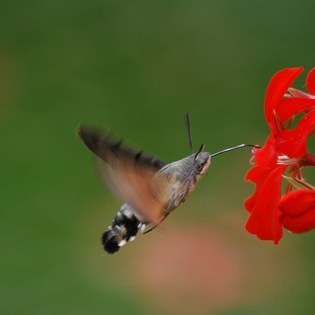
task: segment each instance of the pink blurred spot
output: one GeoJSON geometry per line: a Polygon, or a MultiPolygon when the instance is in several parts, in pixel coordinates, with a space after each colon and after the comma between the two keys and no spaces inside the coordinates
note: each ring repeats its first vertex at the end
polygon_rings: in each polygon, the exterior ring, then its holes
{"type": "Polygon", "coordinates": [[[211,227],[199,226],[195,228],[183,227],[175,229],[173,225],[172,230],[159,232],[151,236],[147,246],[136,255],[134,261],[128,270],[132,271],[132,282],[142,294],[149,307],[155,311],[173,314],[209,314],[209,311],[218,310],[225,310],[235,307],[241,307],[245,305],[253,305],[273,296],[278,290],[282,290],[287,284],[286,277],[282,276],[288,272],[291,262],[287,261],[281,257],[281,249],[276,252],[274,248],[261,246],[253,247],[251,240],[242,239],[243,232],[240,227],[241,234],[211,227]]]}

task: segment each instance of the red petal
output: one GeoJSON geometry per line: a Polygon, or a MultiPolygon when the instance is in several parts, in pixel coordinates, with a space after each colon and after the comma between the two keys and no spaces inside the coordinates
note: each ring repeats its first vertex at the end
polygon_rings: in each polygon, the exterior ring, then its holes
{"type": "Polygon", "coordinates": [[[250,212],[252,212],[253,209],[256,203],[257,195],[257,189],[254,194],[250,197],[245,200],[244,205],[246,210],[250,212]]]}
{"type": "Polygon", "coordinates": [[[274,113],[277,109],[278,103],[283,97],[285,93],[299,74],[304,70],[301,66],[297,68],[287,68],[280,71],[275,74],[272,78],[269,84],[266,95],[264,105],[265,114],[266,120],[270,129],[272,133],[277,133],[278,129],[277,122],[275,118],[274,113]]]}
{"type": "Polygon", "coordinates": [[[315,228],[315,207],[309,211],[302,215],[298,217],[285,217],[282,219],[283,225],[286,229],[292,232],[297,233],[303,233],[311,230],[315,228]]]}
{"type": "Polygon", "coordinates": [[[307,139],[313,132],[315,127],[315,110],[312,110],[302,118],[298,125],[292,130],[283,130],[277,138],[278,147],[279,151],[284,152],[282,153],[292,158],[299,158],[303,157],[306,153],[307,139]]]}
{"type": "Polygon", "coordinates": [[[280,198],[281,190],[281,185],[282,175],[286,167],[287,166],[278,166],[265,177],[265,179],[257,184],[256,191],[252,201],[247,201],[251,211],[251,214],[246,225],[247,232],[257,235],[260,239],[267,240],[274,240],[275,245],[282,238],[282,227],[279,218],[280,213],[278,207],[278,202],[280,198]],[[252,204],[254,200],[256,204],[252,204]]]}
{"type": "Polygon", "coordinates": [[[280,100],[279,105],[278,105],[276,114],[281,123],[285,122],[288,119],[302,112],[307,111],[315,107],[315,99],[307,98],[297,98],[293,97],[291,98],[287,98],[280,100]]]}
{"type": "Polygon", "coordinates": [[[298,233],[303,233],[315,228],[315,191],[311,190],[297,190],[288,194],[281,199],[279,203],[279,207],[282,212],[281,219],[285,228],[293,232],[298,233]]]}
{"type": "Polygon", "coordinates": [[[310,70],[307,76],[306,81],[306,86],[309,93],[314,94],[315,94],[315,68],[314,68],[310,70]]]}
{"type": "MultiPolygon", "coordinates": [[[[245,180],[249,180],[257,184],[263,181],[266,176],[266,169],[258,166],[257,166],[250,169],[245,178],[245,180]]],[[[245,200],[244,207],[250,212],[252,211],[256,203],[257,196],[259,189],[258,191],[257,187],[253,195],[245,200]]]]}
{"type": "Polygon", "coordinates": [[[250,169],[245,177],[245,180],[251,181],[255,183],[258,183],[264,175],[266,171],[266,169],[258,166],[256,166],[250,169]]]}
{"type": "Polygon", "coordinates": [[[270,134],[268,138],[264,145],[261,149],[257,149],[256,153],[255,154],[255,161],[258,166],[264,167],[266,168],[275,166],[277,162],[276,145],[276,140],[273,134],[270,134]]]}
{"type": "Polygon", "coordinates": [[[283,197],[281,199],[279,203],[279,207],[282,212],[284,216],[288,216],[293,217],[299,216],[313,208],[315,208],[315,190],[302,189],[300,190],[296,190],[289,193],[283,197]]]}
{"type": "MultiPolygon", "coordinates": [[[[250,180],[258,185],[262,184],[268,174],[272,171],[272,168],[264,168],[257,166],[256,166],[249,171],[245,178],[246,180],[250,180]]],[[[245,200],[244,207],[250,212],[252,211],[256,203],[258,192],[259,194],[260,189],[257,188],[260,186],[257,186],[257,187],[253,195],[245,200]]]]}
{"type": "MultiPolygon", "coordinates": [[[[266,177],[270,172],[270,169],[263,168],[258,166],[256,166],[249,170],[245,178],[246,180],[250,180],[258,185],[264,181],[266,177]]],[[[257,187],[253,195],[245,200],[244,206],[249,212],[253,212],[252,211],[255,206],[257,197],[259,190],[257,187]]]]}

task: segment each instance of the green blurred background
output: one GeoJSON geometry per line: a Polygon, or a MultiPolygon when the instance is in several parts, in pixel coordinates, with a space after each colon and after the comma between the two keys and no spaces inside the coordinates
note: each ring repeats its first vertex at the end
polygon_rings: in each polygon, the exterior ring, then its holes
{"type": "MultiPolygon", "coordinates": [[[[314,3],[310,1],[108,1],[94,0],[90,1],[2,0],[0,4],[0,132],[1,212],[0,314],[46,315],[121,314],[313,314],[315,310],[314,232],[299,236],[286,233],[278,246],[254,238],[243,230],[247,215],[242,202],[253,190],[253,186],[244,182],[243,177],[249,167],[250,150],[234,152],[216,159],[194,194],[182,207],[174,212],[160,229],[139,238],[112,257],[103,253],[99,240],[120,204],[103,186],[95,173],[90,155],[75,135],[75,128],[81,122],[107,127],[133,145],[171,161],[181,158],[189,153],[184,126],[184,112],[190,111],[194,146],[205,143],[210,152],[241,143],[262,143],[267,135],[262,109],[265,89],[272,74],[281,68],[300,65],[308,69],[315,65],[314,3]]],[[[295,86],[303,89],[304,81],[299,79],[295,86]]]]}

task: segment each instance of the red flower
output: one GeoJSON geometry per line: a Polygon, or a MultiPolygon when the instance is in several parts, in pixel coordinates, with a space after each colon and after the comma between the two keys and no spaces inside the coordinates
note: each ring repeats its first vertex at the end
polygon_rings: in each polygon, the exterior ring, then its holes
{"type": "MultiPolygon", "coordinates": [[[[280,71],[273,76],[269,84],[266,95],[264,105],[265,117],[270,130],[270,134],[262,148],[253,150],[253,159],[256,165],[247,174],[246,179],[256,183],[256,189],[253,195],[245,201],[245,206],[250,213],[246,226],[247,231],[264,240],[273,240],[276,245],[282,237],[283,224],[289,228],[290,224],[282,223],[282,219],[288,221],[288,216],[281,217],[281,212],[278,204],[282,194],[281,190],[283,175],[286,170],[292,178],[302,179],[301,167],[307,165],[315,165],[315,157],[307,152],[307,139],[313,133],[315,126],[315,96],[290,88],[291,85],[304,68],[299,68],[288,68],[280,71]],[[304,115],[293,129],[289,129],[294,115],[304,113],[304,115]]],[[[315,93],[315,68],[309,72],[306,82],[307,89],[309,93],[315,93]]],[[[290,183],[287,188],[287,192],[292,191],[293,187],[290,183]]],[[[281,209],[288,209],[285,202],[281,209]]]]}

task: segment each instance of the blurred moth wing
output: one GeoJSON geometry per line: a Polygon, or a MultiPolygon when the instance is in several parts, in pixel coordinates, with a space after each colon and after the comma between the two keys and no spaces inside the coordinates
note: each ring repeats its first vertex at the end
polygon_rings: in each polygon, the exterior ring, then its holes
{"type": "Polygon", "coordinates": [[[116,142],[110,137],[99,131],[85,127],[80,126],[78,130],[79,135],[88,148],[100,158],[96,163],[99,171],[104,182],[113,193],[115,195],[124,202],[128,203],[135,211],[138,217],[145,222],[156,224],[165,216],[165,206],[167,202],[167,192],[169,188],[168,176],[160,174],[155,177],[158,170],[167,164],[154,157],[141,152],[137,152],[132,149],[122,145],[122,142],[116,142]]]}
{"type": "Polygon", "coordinates": [[[133,208],[140,219],[145,222],[156,224],[164,217],[164,206],[167,201],[166,195],[168,184],[167,175],[159,176],[158,180],[154,180],[154,172],[148,168],[137,165],[135,162],[118,160],[116,157],[111,157],[115,160],[108,165],[98,159],[97,164],[102,178],[104,182],[115,195],[124,202],[128,203],[133,208]]]}

